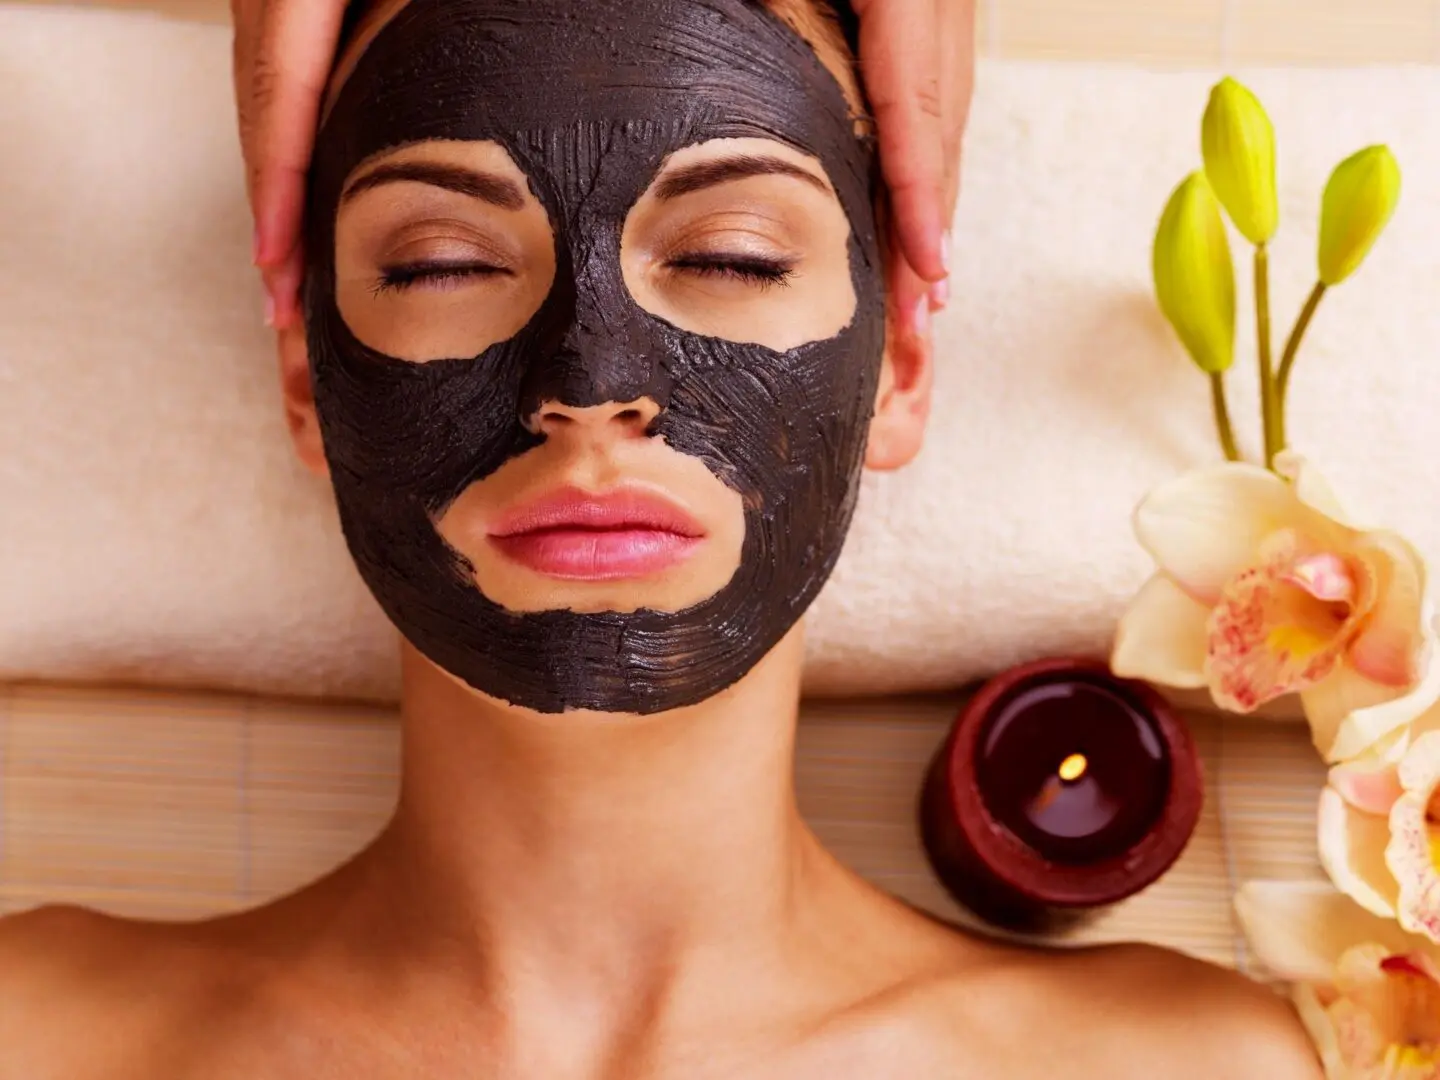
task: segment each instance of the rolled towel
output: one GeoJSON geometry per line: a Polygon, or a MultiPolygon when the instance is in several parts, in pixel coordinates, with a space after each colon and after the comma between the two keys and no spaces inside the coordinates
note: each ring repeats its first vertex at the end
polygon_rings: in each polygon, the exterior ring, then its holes
{"type": "MultiPolygon", "coordinates": [[[[0,5],[0,454],[0,679],[117,680],[314,696],[391,699],[398,689],[394,636],[346,555],[327,485],[300,469],[286,438],[273,358],[253,271],[229,79],[229,30],[132,13],[0,5]]],[[[1037,655],[1106,652],[1118,613],[1150,568],[1128,525],[1131,507],[1153,483],[1217,457],[1206,388],[1157,314],[1148,287],[1150,234],[1170,189],[1198,163],[1198,118],[1214,73],[996,61],[982,64],[955,230],[953,302],[935,322],[936,390],[925,451],[906,471],[867,476],[854,529],[836,573],[811,613],[806,690],[819,695],[949,688],[1037,655]]],[[[1283,228],[1272,252],[1275,321],[1284,330],[1312,281],[1318,199],[1330,167],[1362,144],[1388,141],[1406,171],[1401,210],[1367,264],[1321,307],[1298,368],[1292,395],[1291,437],[1367,515],[1405,532],[1430,556],[1440,555],[1431,473],[1440,450],[1440,144],[1440,70],[1391,68],[1240,72],[1267,104],[1280,135],[1283,228]]],[[[1231,379],[1232,407],[1254,447],[1253,330],[1242,319],[1241,358],[1231,379]]]]}

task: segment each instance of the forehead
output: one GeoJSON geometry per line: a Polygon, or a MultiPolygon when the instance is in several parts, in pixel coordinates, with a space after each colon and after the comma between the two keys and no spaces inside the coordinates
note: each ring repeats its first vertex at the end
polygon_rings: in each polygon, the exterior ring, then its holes
{"type": "Polygon", "coordinates": [[[855,141],[842,91],[809,45],[755,0],[408,0],[384,0],[366,21],[336,75],[340,81],[321,138],[359,136],[353,151],[372,154],[394,139],[488,137],[550,130],[573,123],[660,122],[704,127],[709,136],[769,136],[820,156],[855,141]]]}
{"type": "Polygon", "coordinates": [[[367,160],[399,147],[431,140],[495,141],[504,147],[529,178],[542,203],[558,220],[576,212],[615,216],[631,205],[669,153],[721,137],[774,139],[818,158],[865,250],[873,233],[871,155],[855,132],[843,91],[808,43],[756,0],[410,0],[384,20],[371,40],[357,42],[359,52],[316,139],[309,220],[317,232],[312,250],[327,251],[339,194],[352,171],[367,160]]]}

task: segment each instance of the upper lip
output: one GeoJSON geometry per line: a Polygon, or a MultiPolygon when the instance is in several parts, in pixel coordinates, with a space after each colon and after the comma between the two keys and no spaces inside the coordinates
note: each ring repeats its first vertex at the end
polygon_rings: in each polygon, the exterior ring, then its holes
{"type": "Polygon", "coordinates": [[[489,530],[491,536],[500,538],[545,530],[569,528],[601,530],[640,529],[668,532],[689,537],[702,537],[706,532],[694,518],[674,502],[653,492],[634,489],[620,489],[602,493],[587,492],[579,488],[567,487],[538,498],[503,514],[489,530]]]}

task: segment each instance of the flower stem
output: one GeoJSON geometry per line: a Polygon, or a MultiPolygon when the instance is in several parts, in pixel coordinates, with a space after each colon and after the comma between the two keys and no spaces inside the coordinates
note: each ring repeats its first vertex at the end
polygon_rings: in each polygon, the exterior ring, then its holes
{"type": "Polygon", "coordinates": [[[1254,261],[1254,284],[1255,288],[1261,406],[1264,437],[1264,459],[1266,467],[1273,467],[1274,456],[1284,447],[1280,440],[1278,401],[1272,363],[1268,269],[1268,251],[1263,243],[1256,246],[1254,261]]]}
{"type": "Polygon", "coordinates": [[[1225,394],[1223,373],[1215,372],[1210,375],[1212,391],[1212,398],[1215,421],[1221,444],[1228,461],[1240,461],[1240,456],[1236,443],[1225,394]]]}
{"type": "Polygon", "coordinates": [[[1327,288],[1323,281],[1317,281],[1306,301],[1285,345],[1276,378],[1276,392],[1280,423],[1281,445],[1285,445],[1287,417],[1286,411],[1289,379],[1300,343],[1327,288]]]}

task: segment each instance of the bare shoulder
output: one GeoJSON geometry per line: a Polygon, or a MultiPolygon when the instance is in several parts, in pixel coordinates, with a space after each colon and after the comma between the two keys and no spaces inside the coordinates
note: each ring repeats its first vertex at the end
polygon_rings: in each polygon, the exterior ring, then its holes
{"type": "Polygon", "coordinates": [[[107,1023],[95,979],[108,966],[113,949],[112,936],[103,919],[81,908],[47,907],[0,919],[0,1044],[6,1048],[0,1060],[0,1080],[34,1077],[43,1080],[64,1075],[87,1076],[85,1051],[75,1043],[88,1041],[96,1023],[107,1023]],[[86,1041],[75,1039],[73,1032],[87,1031],[86,1041]]]}
{"type": "Polygon", "coordinates": [[[112,964],[123,941],[122,922],[82,908],[66,906],[47,906],[0,919],[0,1033],[7,1041],[27,1027],[45,1011],[55,1008],[79,1008],[112,964]]]}
{"type": "Polygon", "coordinates": [[[177,1047],[188,1018],[204,1007],[206,993],[199,967],[189,960],[186,929],[120,919],[78,907],[51,906],[0,919],[0,1047],[0,1080],[128,1080],[155,1073],[177,1047]]]}
{"type": "Polygon", "coordinates": [[[1162,1074],[1171,1080],[1321,1080],[1323,1069],[1290,1002],[1272,990],[1233,971],[1154,946],[1137,944],[1049,951],[996,948],[979,953],[983,958],[932,983],[924,998],[938,1056],[930,1063],[938,1075],[962,1077],[1003,1075],[1014,1080],[1039,1080],[1061,1074],[1080,1080],[1150,1080],[1162,1074]]]}
{"type": "Polygon", "coordinates": [[[1075,1018],[1099,1031],[1125,1035],[1148,1060],[1135,1060],[1126,1073],[1117,1068],[1115,1075],[1153,1076],[1161,1065],[1177,1080],[1320,1080],[1323,1069],[1304,1029],[1288,998],[1238,972],[1155,946],[1134,944],[1085,950],[1070,957],[1070,967],[1084,988],[1075,1018]]]}

